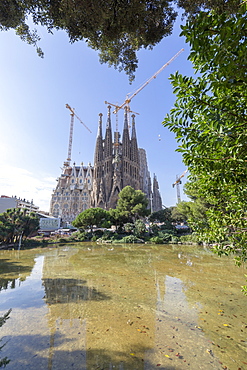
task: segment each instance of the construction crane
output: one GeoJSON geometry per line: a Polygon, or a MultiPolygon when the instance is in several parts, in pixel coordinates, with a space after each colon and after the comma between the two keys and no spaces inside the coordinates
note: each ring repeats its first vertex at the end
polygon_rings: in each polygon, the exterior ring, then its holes
{"type": "Polygon", "coordinates": [[[116,114],[119,110],[125,108],[123,107],[127,106],[127,110],[130,111],[130,109],[129,105],[132,99],[142,90],[154,79],[158,76],[159,72],[160,73],[173,61],[185,50],[183,48],[177,53],[166,63],[153,75],[131,95],[128,93],[124,102],[119,106],[115,105],[115,110],[112,112],[116,114]]]}
{"type": "MultiPolygon", "coordinates": [[[[153,75],[130,96],[129,97],[130,93],[128,93],[124,102],[120,105],[116,105],[105,101],[105,104],[109,104],[115,107],[113,113],[117,115],[117,114],[119,110],[125,108],[123,107],[127,107],[127,109],[128,113],[132,112],[136,114],[140,114],[130,110],[130,106],[129,106],[132,99],[142,90],[154,79],[157,77],[160,72],[161,72],[174,60],[185,50],[183,48],[176,54],[166,63],[153,75]]],[[[118,119],[116,115],[116,126],[118,126],[118,119]]]]}
{"type": "Polygon", "coordinates": [[[71,157],[72,144],[73,138],[73,133],[74,121],[74,117],[76,117],[84,126],[91,134],[92,132],[82,121],[76,114],[74,109],[69,106],[69,104],[66,104],[66,108],[68,108],[69,109],[71,113],[70,132],[69,137],[68,154],[67,161],[65,162],[64,163],[65,166],[69,166],[70,165],[71,157]]]}
{"type": "MultiPolygon", "coordinates": [[[[116,132],[118,132],[118,110],[120,109],[118,105],[105,101],[105,104],[107,104],[111,106],[115,107],[115,109],[113,113],[117,114],[116,115],[116,132]]],[[[131,113],[139,115],[139,113],[133,111],[132,112],[129,108],[128,113],[131,113]]]]}
{"type": "Polygon", "coordinates": [[[180,187],[181,182],[182,184],[181,180],[185,175],[187,173],[188,169],[186,169],[183,173],[182,175],[178,176],[177,174],[176,179],[176,180],[172,185],[174,188],[176,185],[177,191],[177,202],[179,203],[181,202],[180,187]]]}

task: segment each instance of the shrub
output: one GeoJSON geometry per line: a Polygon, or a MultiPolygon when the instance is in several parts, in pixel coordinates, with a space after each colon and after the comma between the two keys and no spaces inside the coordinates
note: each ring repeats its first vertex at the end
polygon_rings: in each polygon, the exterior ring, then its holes
{"type": "Polygon", "coordinates": [[[105,230],[102,236],[102,239],[105,240],[111,240],[114,235],[114,232],[113,232],[109,230],[105,230]]]}
{"type": "Polygon", "coordinates": [[[143,240],[136,237],[137,236],[131,235],[127,235],[129,236],[126,236],[119,240],[117,240],[114,242],[121,243],[143,243],[143,240]]]}
{"type": "Polygon", "coordinates": [[[163,238],[160,238],[159,236],[155,236],[150,238],[150,242],[153,244],[163,244],[163,238]]]}
{"type": "Polygon", "coordinates": [[[180,238],[176,236],[172,236],[171,241],[172,243],[177,244],[180,240],[180,238]]]}
{"type": "Polygon", "coordinates": [[[171,233],[164,232],[160,231],[159,233],[158,231],[158,237],[164,241],[162,242],[169,242],[172,238],[172,237],[171,233]]]}
{"type": "Polygon", "coordinates": [[[93,231],[93,236],[97,236],[97,238],[102,237],[103,233],[104,235],[104,230],[98,229],[93,231]]]}
{"type": "Polygon", "coordinates": [[[86,238],[86,233],[84,232],[78,232],[80,233],[76,234],[76,239],[79,241],[84,241],[86,238]]]}
{"type": "Polygon", "coordinates": [[[59,238],[58,237],[58,242],[61,243],[66,243],[67,242],[67,238],[61,238],[63,237],[59,238]]]}
{"type": "Polygon", "coordinates": [[[132,223],[127,223],[124,225],[124,229],[126,233],[132,233],[134,229],[134,224],[132,223]]]}
{"type": "Polygon", "coordinates": [[[189,243],[187,244],[195,243],[200,244],[200,240],[197,234],[198,233],[193,233],[191,234],[179,236],[181,237],[179,238],[182,243],[189,243]]]}

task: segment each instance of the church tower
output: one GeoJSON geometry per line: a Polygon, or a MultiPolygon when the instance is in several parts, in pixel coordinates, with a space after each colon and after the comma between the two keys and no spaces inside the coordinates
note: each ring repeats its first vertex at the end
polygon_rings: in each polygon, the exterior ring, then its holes
{"type": "Polygon", "coordinates": [[[108,114],[105,135],[105,140],[102,136],[102,114],[100,114],[98,132],[96,142],[94,160],[94,172],[93,189],[91,201],[91,206],[107,209],[116,208],[119,192],[126,186],[130,186],[137,190],[143,191],[149,201],[150,208],[152,199],[156,209],[158,208],[162,209],[162,204],[158,189],[158,181],[154,179],[155,183],[153,188],[154,193],[152,193],[150,174],[148,170],[146,155],[145,150],[138,148],[137,137],[135,123],[135,116],[132,114],[132,122],[131,137],[130,137],[128,121],[128,110],[125,106],[124,119],[124,123],[122,136],[122,140],[120,143],[120,135],[118,131],[114,132],[114,143],[113,139],[111,123],[110,106],[108,106],[108,114]]]}
{"type": "Polygon", "coordinates": [[[97,134],[95,150],[94,161],[94,173],[93,188],[94,190],[92,200],[92,206],[95,207],[99,207],[104,208],[105,198],[104,188],[103,184],[104,174],[104,151],[103,147],[102,126],[102,113],[100,113],[99,116],[98,132],[97,134]]]}
{"type": "Polygon", "coordinates": [[[131,140],[130,157],[131,161],[130,164],[130,168],[131,186],[135,189],[140,189],[140,164],[138,148],[137,141],[135,126],[135,115],[132,115],[132,131],[131,140]]]}
{"type": "Polygon", "coordinates": [[[118,128],[112,135],[111,114],[111,106],[109,105],[104,139],[102,132],[102,113],[99,114],[98,130],[97,135],[94,156],[94,168],[89,162],[88,166],[83,166],[82,162],[78,167],[74,162],[73,167],[65,163],[62,174],[58,179],[57,185],[53,192],[51,201],[50,212],[54,217],[61,217],[63,221],[70,222],[74,220],[77,215],[86,209],[99,207],[105,209],[116,208],[119,192],[126,186],[130,186],[136,190],[141,190],[146,196],[149,201],[149,207],[154,211],[162,209],[162,202],[159,190],[158,182],[155,175],[153,182],[153,189],[150,174],[148,169],[146,153],[144,149],[138,147],[135,123],[135,116],[132,114],[132,121],[131,138],[130,135],[128,116],[129,112],[127,107],[125,107],[124,118],[124,123],[121,142],[118,128]]]}
{"type": "Polygon", "coordinates": [[[162,209],[162,200],[160,195],[158,182],[155,174],[154,173],[153,184],[153,202],[151,211],[154,212],[156,212],[162,209]]]}
{"type": "Polygon", "coordinates": [[[131,167],[131,147],[129,134],[128,121],[128,116],[127,107],[125,107],[124,120],[124,124],[122,140],[122,169],[123,185],[122,183],[123,188],[126,186],[131,186],[131,173],[130,175],[131,167]]]}
{"type": "Polygon", "coordinates": [[[109,209],[108,208],[108,204],[112,188],[113,172],[113,148],[112,133],[111,122],[111,118],[110,113],[111,107],[109,104],[108,109],[108,114],[106,130],[104,144],[104,175],[103,173],[104,178],[105,198],[105,208],[109,209]]]}

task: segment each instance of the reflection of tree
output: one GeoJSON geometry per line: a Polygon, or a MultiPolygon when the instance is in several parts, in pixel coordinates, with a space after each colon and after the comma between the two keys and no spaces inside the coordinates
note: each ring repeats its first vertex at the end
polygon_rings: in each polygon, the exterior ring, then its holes
{"type": "MultiPolygon", "coordinates": [[[[118,351],[109,351],[102,349],[87,349],[87,351],[83,348],[66,350],[68,339],[60,333],[56,333],[55,351],[53,357],[52,362],[49,362],[46,355],[40,350],[41,344],[49,342],[49,336],[43,335],[20,335],[18,338],[14,336],[8,346],[12,346],[13,350],[13,358],[6,369],[14,370],[22,368],[43,369],[52,370],[56,369],[65,370],[73,368],[78,369],[113,369],[114,367],[120,370],[131,370],[136,369],[141,370],[145,369],[152,370],[157,370],[157,363],[154,363],[147,358],[143,356],[149,348],[142,345],[135,345],[132,349],[135,356],[126,356],[126,353],[120,350],[118,351]],[[31,363],[27,362],[29,358],[33,359],[31,363]],[[20,358],[20,353],[22,354],[20,358]]],[[[164,367],[160,365],[159,369],[164,370],[173,370],[176,368],[172,365],[164,367]]]]}
{"type": "MultiPolygon", "coordinates": [[[[66,329],[69,320],[69,329],[71,332],[73,324],[77,327],[80,326],[80,331],[85,333],[76,340],[80,340],[80,348],[85,348],[86,333],[86,329],[82,330],[81,321],[78,317],[81,305],[76,304],[85,301],[95,301],[110,300],[109,296],[99,291],[95,288],[86,286],[86,281],[81,279],[69,278],[43,278],[43,284],[45,292],[45,297],[46,302],[49,306],[48,318],[50,331],[50,344],[49,349],[48,370],[52,370],[54,364],[58,361],[61,363],[61,358],[57,359],[58,351],[55,349],[57,344],[57,335],[66,329]],[[58,325],[57,321],[58,317],[60,320],[58,325]]],[[[63,355],[65,363],[66,361],[70,361],[74,363],[75,359],[68,360],[68,354],[64,353],[63,355]]],[[[81,353],[79,355],[81,359],[80,361],[85,361],[86,356],[81,353]]],[[[67,336],[65,340],[69,340],[69,336],[67,336]]]]}
{"type": "Polygon", "coordinates": [[[43,279],[43,285],[45,289],[45,297],[46,303],[50,304],[59,303],[69,303],[90,300],[103,300],[111,298],[105,294],[98,291],[93,287],[89,287],[85,285],[86,281],[78,279],[58,278],[53,279],[51,278],[43,279]]]}
{"type": "Polygon", "coordinates": [[[7,259],[1,258],[0,263],[0,272],[1,270],[0,279],[0,290],[14,289],[21,284],[21,282],[25,281],[27,277],[31,274],[35,262],[33,255],[26,257],[18,254],[18,252],[14,252],[13,257],[11,252],[9,252],[8,256],[11,257],[7,259]]]}
{"type": "Polygon", "coordinates": [[[19,279],[4,279],[0,279],[0,291],[2,290],[13,289],[17,286],[16,285],[17,280],[20,282],[19,279]]]}
{"type": "MultiPolygon", "coordinates": [[[[9,317],[11,310],[12,309],[8,309],[10,310],[1,317],[0,318],[0,327],[3,327],[1,326],[5,324],[5,323],[9,317]]],[[[0,359],[0,367],[5,367],[10,361],[7,357],[3,357],[5,358],[0,359]]],[[[2,345],[0,345],[0,350],[4,347],[6,343],[2,345]]],[[[1,338],[0,341],[1,343],[1,338]]]]}

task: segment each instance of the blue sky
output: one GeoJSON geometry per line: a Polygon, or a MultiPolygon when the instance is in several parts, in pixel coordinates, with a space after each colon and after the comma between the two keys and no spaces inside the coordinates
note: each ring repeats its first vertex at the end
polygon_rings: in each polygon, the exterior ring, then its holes
{"type": "MultiPolygon", "coordinates": [[[[171,186],[177,175],[181,175],[186,168],[179,153],[175,151],[178,145],[172,133],[162,126],[162,121],[173,105],[175,100],[169,80],[169,75],[177,71],[190,76],[193,72],[191,64],[187,59],[189,52],[189,47],[183,38],[179,37],[180,29],[177,21],[172,35],[163,39],[153,50],[142,50],[138,53],[139,65],[134,82],[130,85],[127,77],[124,73],[99,63],[98,54],[81,42],[70,44],[66,33],[58,30],[52,35],[42,28],[38,30],[41,37],[40,45],[44,52],[44,59],[39,58],[34,48],[21,41],[12,31],[0,32],[1,55],[0,64],[1,95],[0,100],[0,123],[1,127],[0,146],[0,195],[15,196],[31,200],[42,210],[48,211],[52,192],[56,185],[56,178],[60,175],[62,166],[67,157],[68,149],[70,121],[70,111],[64,106],[68,103],[84,123],[91,129],[91,133],[75,118],[72,152],[72,162],[88,164],[93,162],[98,122],[98,114],[103,112],[103,132],[104,132],[107,115],[106,101],[116,104],[122,104],[127,94],[135,91],[181,49],[186,49],[179,56],[140,92],[134,97],[130,105],[132,110],[139,113],[136,117],[136,128],[139,147],[146,149],[149,170],[152,176],[157,175],[163,204],[168,207],[176,204],[177,198],[176,189],[171,186]]],[[[119,130],[122,134],[123,122],[123,113],[119,112],[119,130]]],[[[182,200],[187,200],[180,186],[182,200]]],[[[115,128],[115,117],[112,113],[112,124],[115,128]]]]}

